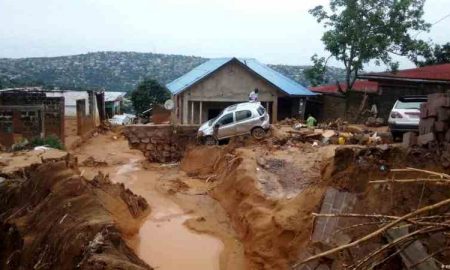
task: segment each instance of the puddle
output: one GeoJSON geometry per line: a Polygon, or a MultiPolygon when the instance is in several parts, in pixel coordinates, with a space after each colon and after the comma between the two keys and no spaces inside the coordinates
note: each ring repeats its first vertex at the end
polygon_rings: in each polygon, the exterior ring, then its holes
{"type": "Polygon", "coordinates": [[[184,213],[182,209],[175,203],[157,191],[155,188],[157,180],[161,175],[160,172],[141,169],[137,160],[132,160],[127,164],[120,166],[116,172],[111,177],[114,182],[122,182],[135,193],[144,197],[150,205],[152,210],[151,214],[143,224],[138,235],[134,239],[130,239],[129,244],[136,252],[140,258],[156,269],[161,270],[189,269],[206,270],[213,270],[220,269],[219,264],[219,260],[220,254],[223,248],[223,243],[218,239],[205,234],[199,234],[191,231],[183,225],[183,222],[190,218],[189,214],[184,213]]]}

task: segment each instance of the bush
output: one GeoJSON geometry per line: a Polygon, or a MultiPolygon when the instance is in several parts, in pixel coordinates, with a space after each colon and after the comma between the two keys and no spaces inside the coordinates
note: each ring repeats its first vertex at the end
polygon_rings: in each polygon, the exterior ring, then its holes
{"type": "Polygon", "coordinates": [[[46,146],[52,148],[63,150],[64,148],[64,146],[59,138],[55,136],[51,135],[45,138],[35,138],[31,140],[30,144],[32,147],[41,146],[46,146]]]}

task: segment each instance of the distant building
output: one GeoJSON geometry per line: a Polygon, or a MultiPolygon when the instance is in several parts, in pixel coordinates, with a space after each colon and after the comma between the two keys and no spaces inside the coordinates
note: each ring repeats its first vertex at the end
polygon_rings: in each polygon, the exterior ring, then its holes
{"type": "Polygon", "coordinates": [[[173,118],[173,122],[184,124],[199,124],[218,115],[224,108],[235,103],[248,101],[249,93],[255,89],[259,88],[259,100],[269,113],[273,122],[288,117],[304,117],[307,99],[316,95],[298,83],[254,59],[228,58],[217,58],[208,61],[167,85],[172,95],[175,106],[173,118]]]}
{"type": "MultiPolygon", "coordinates": [[[[83,100],[83,99],[87,101],[89,100],[89,95],[88,91],[83,91],[63,90],[57,90],[53,91],[45,91],[47,97],[64,97],[65,105],[65,116],[70,117],[76,117],[77,115],[77,110],[76,106],[77,100],[83,100]]],[[[89,114],[89,109],[90,105],[88,104],[87,103],[86,110],[86,114],[89,114]]]]}
{"type": "Polygon", "coordinates": [[[387,118],[394,104],[398,97],[408,95],[426,95],[434,93],[441,93],[450,91],[450,64],[441,64],[403,70],[395,72],[367,73],[359,76],[359,78],[365,79],[379,84],[378,94],[373,101],[379,106],[379,113],[381,117],[387,118]]]}
{"type": "Polygon", "coordinates": [[[324,85],[308,88],[312,91],[321,95],[315,100],[317,101],[316,108],[313,113],[319,121],[332,121],[338,118],[354,121],[363,121],[363,118],[357,119],[364,108],[369,108],[373,102],[373,97],[378,94],[378,83],[365,80],[356,80],[350,93],[347,93],[346,98],[342,92],[348,87],[345,83],[324,85]],[[365,103],[363,107],[360,106],[365,103]]]}
{"type": "MultiPolygon", "coordinates": [[[[368,73],[360,75],[355,83],[351,92],[346,95],[346,99],[340,91],[337,84],[324,85],[315,87],[310,87],[310,90],[322,95],[318,99],[318,118],[323,121],[333,120],[337,118],[344,118],[351,121],[365,121],[365,116],[360,114],[376,105],[378,113],[378,116],[387,120],[394,104],[399,97],[410,95],[426,95],[434,93],[445,92],[450,91],[450,64],[441,64],[403,70],[395,72],[368,73]]],[[[340,84],[341,89],[346,89],[346,84],[340,84]]]]}
{"type": "Polygon", "coordinates": [[[126,92],[104,92],[105,94],[105,106],[106,114],[108,118],[112,118],[114,115],[123,113],[123,101],[124,97],[126,94],[126,92]]]}

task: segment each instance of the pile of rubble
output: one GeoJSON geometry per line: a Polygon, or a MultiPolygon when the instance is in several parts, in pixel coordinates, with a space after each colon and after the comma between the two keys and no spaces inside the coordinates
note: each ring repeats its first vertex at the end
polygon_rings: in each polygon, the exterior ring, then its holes
{"type": "Polygon", "coordinates": [[[378,132],[363,128],[362,126],[356,125],[342,125],[334,127],[327,126],[324,128],[310,128],[300,125],[295,125],[292,130],[285,131],[290,135],[292,140],[296,141],[312,143],[316,145],[338,144],[343,145],[348,144],[371,145],[391,143],[392,139],[390,133],[384,132],[378,132]]]}

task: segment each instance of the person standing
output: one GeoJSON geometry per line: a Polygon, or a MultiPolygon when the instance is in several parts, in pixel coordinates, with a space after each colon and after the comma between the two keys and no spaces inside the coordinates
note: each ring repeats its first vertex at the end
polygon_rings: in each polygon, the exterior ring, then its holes
{"type": "Polygon", "coordinates": [[[307,127],[310,127],[311,128],[316,126],[317,122],[317,120],[310,114],[309,114],[307,119],[306,122],[307,127]]]}
{"type": "Polygon", "coordinates": [[[249,94],[249,101],[251,102],[255,102],[259,101],[258,96],[259,90],[260,89],[256,88],[249,94]]]}

